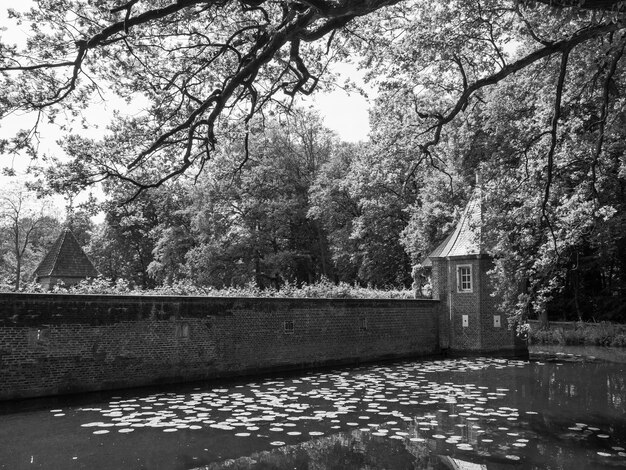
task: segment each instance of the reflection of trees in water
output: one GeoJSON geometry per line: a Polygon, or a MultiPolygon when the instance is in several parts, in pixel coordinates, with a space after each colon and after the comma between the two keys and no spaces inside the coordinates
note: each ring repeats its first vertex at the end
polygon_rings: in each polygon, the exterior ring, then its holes
{"type": "Polygon", "coordinates": [[[257,470],[282,469],[301,469],[314,470],[337,469],[377,469],[381,468],[398,469],[447,469],[436,456],[431,454],[426,443],[417,443],[404,440],[397,440],[371,435],[369,432],[355,431],[335,434],[294,445],[283,446],[270,451],[260,452],[249,456],[210,465],[204,468],[211,470],[225,469],[234,470],[253,469],[257,470]]]}
{"type": "Polygon", "coordinates": [[[600,363],[565,362],[561,363],[534,364],[531,370],[534,375],[536,382],[530,393],[524,395],[526,402],[523,406],[529,410],[544,410],[532,420],[532,428],[545,443],[538,443],[536,448],[538,453],[558,462],[570,462],[575,465],[583,448],[593,449],[599,444],[595,436],[598,432],[589,430],[589,426],[618,439],[626,435],[626,423],[623,418],[626,414],[626,404],[623,399],[626,394],[626,379],[622,364],[600,363]],[[576,423],[586,424],[580,430],[576,430],[576,423]]]}
{"type": "MultiPolygon", "coordinates": [[[[407,439],[397,440],[377,436],[359,430],[355,430],[316,439],[298,444],[279,447],[271,451],[260,452],[248,456],[208,465],[204,470],[269,470],[281,469],[312,470],[343,469],[341,470],[360,469],[372,470],[379,469],[451,470],[489,468],[495,462],[499,469],[516,468],[516,464],[509,462],[502,458],[486,454],[478,460],[484,461],[488,457],[491,463],[480,462],[475,464],[476,456],[448,456],[449,451],[441,441],[432,438],[418,442],[407,439]]],[[[411,426],[408,430],[410,435],[420,435],[417,426],[411,426]]]]}
{"type": "Polygon", "coordinates": [[[626,396],[626,374],[621,370],[619,374],[609,375],[607,378],[607,397],[609,402],[615,409],[626,410],[626,403],[624,399],[626,396]]]}
{"type": "Polygon", "coordinates": [[[614,416],[623,416],[626,412],[626,405],[623,398],[626,392],[626,379],[621,365],[602,363],[564,363],[560,365],[555,364],[535,365],[536,386],[532,394],[528,395],[528,407],[541,409],[550,408],[556,411],[561,407],[570,416],[573,411],[581,415],[586,414],[614,416]]]}

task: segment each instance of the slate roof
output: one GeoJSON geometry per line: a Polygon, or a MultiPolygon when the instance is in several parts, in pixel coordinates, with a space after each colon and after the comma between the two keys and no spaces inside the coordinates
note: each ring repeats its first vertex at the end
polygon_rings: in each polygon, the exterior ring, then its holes
{"type": "Polygon", "coordinates": [[[444,241],[437,246],[424,260],[422,263],[422,267],[428,267],[428,268],[432,267],[432,258],[436,258],[440,256],[441,253],[450,241],[456,231],[453,231],[446,237],[444,241]]]}
{"type": "Polygon", "coordinates": [[[460,220],[457,224],[454,231],[436,248],[431,252],[422,264],[425,266],[432,266],[432,259],[456,256],[465,256],[483,254],[485,253],[482,243],[482,192],[479,186],[473,192],[460,220]]]}
{"type": "Polygon", "coordinates": [[[65,277],[94,278],[98,276],[98,272],[80,246],[70,229],[65,229],[56,240],[50,250],[38,266],[34,273],[36,278],[47,277],[65,277]]]}

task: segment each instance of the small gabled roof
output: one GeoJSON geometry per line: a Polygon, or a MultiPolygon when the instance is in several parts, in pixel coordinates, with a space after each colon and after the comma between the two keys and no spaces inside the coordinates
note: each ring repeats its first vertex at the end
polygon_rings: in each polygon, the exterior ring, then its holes
{"type": "Polygon", "coordinates": [[[484,254],[482,242],[482,192],[479,186],[474,190],[461,218],[457,224],[454,231],[434,250],[430,253],[423,264],[432,266],[432,258],[443,258],[457,256],[466,256],[484,254]]]}
{"type": "Polygon", "coordinates": [[[97,271],[81,247],[70,229],[65,229],[56,240],[47,254],[34,272],[35,278],[48,277],[63,277],[94,278],[98,276],[97,271]]]}

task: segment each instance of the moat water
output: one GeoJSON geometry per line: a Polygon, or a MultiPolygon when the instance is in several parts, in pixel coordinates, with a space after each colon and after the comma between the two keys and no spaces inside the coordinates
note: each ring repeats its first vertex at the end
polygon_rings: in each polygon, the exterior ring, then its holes
{"type": "Polygon", "coordinates": [[[294,375],[224,383],[135,390],[0,404],[0,468],[9,470],[30,469],[269,469],[511,469],[526,468],[575,469],[626,468],[626,361],[609,362],[620,353],[602,348],[603,359],[587,350],[538,348],[547,350],[530,361],[477,358],[420,360],[305,373],[294,375]]]}

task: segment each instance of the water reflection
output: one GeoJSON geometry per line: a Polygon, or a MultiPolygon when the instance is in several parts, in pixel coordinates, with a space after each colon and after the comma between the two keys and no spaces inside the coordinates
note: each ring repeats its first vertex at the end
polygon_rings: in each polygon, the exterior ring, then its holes
{"type": "Polygon", "coordinates": [[[114,396],[102,403],[71,404],[35,411],[7,414],[0,417],[0,442],[8,443],[9,448],[0,448],[0,468],[147,468],[151,469],[230,468],[440,468],[597,468],[626,466],[625,378],[622,364],[551,362],[530,362],[484,358],[408,362],[306,374],[298,377],[270,379],[218,387],[180,388],[173,392],[114,396]]]}

